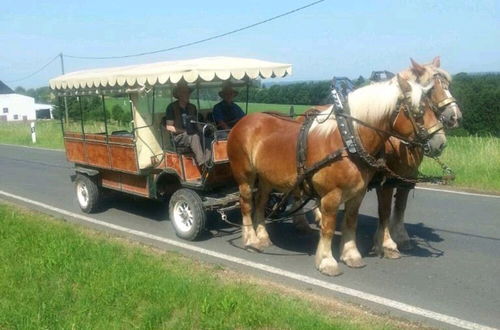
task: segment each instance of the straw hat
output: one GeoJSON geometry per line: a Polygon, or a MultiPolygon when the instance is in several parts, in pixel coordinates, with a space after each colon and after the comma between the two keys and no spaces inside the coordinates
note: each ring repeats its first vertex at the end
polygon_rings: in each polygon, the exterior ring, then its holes
{"type": "Polygon", "coordinates": [[[238,94],[238,91],[234,89],[231,85],[224,85],[222,89],[218,94],[222,99],[227,93],[232,93],[235,98],[238,94]]]}
{"type": "Polygon", "coordinates": [[[190,95],[193,91],[193,89],[188,86],[187,83],[183,82],[178,82],[172,93],[174,98],[179,98],[178,93],[183,90],[187,90],[190,95]]]}

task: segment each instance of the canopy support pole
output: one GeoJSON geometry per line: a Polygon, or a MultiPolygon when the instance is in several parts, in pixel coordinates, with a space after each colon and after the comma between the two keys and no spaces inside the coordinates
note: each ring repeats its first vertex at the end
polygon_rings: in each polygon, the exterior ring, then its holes
{"type": "MultiPolygon", "coordinates": [[[[83,110],[81,102],[81,97],[79,96],[77,96],[77,99],[79,106],[81,121],[80,119],[82,133],[83,139],[84,141],[85,139],[84,120],[83,110]]],[[[67,124],[69,124],[68,121],[67,124]]]]}
{"type": "Polygon", "coordinates": [[[105,103],[105,99],[104,94],[101,94],[102,102],[102,106],[104,114],[104,119],[105,131],[106,137],[106,141],[107,143],[109,139],[108,135],[107,118],[105,103]]]}
{"type": "Polygon", "coordinates": [[[245,110],[245,114],[248,114],[249,95],[249,80],[247,76],[246,81],[246,101],[245,110]]]}
{"type": "Polygon", "coordinates": [[[197,79],[196,86],[197,102],[197,111],[196,116],[197,116],[196,120],[198,120],[200,107],[200,98],[199,89],[200,89],[199,85],[199,81],[197,79]]]}

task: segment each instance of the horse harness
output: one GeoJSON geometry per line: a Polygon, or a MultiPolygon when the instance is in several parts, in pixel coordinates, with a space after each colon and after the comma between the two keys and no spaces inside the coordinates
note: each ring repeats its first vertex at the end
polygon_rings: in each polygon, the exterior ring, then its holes
{"type": "Polygon", "coordinates": [[[353,121],[383,134],[396,137],[409,145],[420,146],[426,150],[428,140],[437,132],[443,128],[441,122],[428,129],[417,123],[414,117],[423,116],[424,112],[422,103],[418,109],[411,109],[411,91],[402,90],[402,96],[398,101],[397,110],[392,114],[391,123],[394,124],[402,110],[409,117],[416,135],[416,139],[412,141],[400,135],[377,128],[350,115],[349,107],[344,107],[340,96],[336,89],[332,88],[333,103],[331,112],[323,122],[329,119],[333,112],[344,146],[334,151],[308,168],[306,167],[307,151],[307,139],[310,128],[320,114],[318,110],[305,115],[305,120],[300,129],[296,149],[297,179],[294,185],[283,197],[279,203],[275,204],[268,218],[270,218],[287,203],[288,197],[298,188],[306,194],[307,198],[294,210],[287,212],[286,216],[293,214],[303,207],[309,200],[318,198],[319,194],[315,190],[312,181],[312,177],[317,171],[342,158],[345,150],[352,155],[357,157],[370,167],[383,172],[398,180],[414,186],[417,180],[402,177],[389,168],[382,157],[376,158],[371,155],[364,149],[353,125],[353,121]]]}

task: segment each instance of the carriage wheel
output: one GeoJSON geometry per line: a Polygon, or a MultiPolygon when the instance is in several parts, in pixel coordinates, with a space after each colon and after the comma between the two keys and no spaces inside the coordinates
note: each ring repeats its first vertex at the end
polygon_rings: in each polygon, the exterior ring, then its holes
{"type": "Polygon", "coordinates": [[[87,176],[78,173],[75,182],[75,187],[77,199],[79,205],[82,211],[86,213],[90,213],[94,212],[98,208],[101,194],[98,186],[92,179],[87,176]]]}
{"type": "Polygon", "coordinates": [[[190,241],[197,239],[205,229],[206,216],[200,196],[195,192],[189,189],[178,189],[172,196],[169,203],[169,217],[177,236],[190,241]]]}

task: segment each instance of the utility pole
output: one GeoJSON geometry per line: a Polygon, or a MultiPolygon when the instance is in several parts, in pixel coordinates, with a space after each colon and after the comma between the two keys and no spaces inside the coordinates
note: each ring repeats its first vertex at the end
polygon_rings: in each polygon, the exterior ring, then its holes
{"type": "MultiPolygon", "coordinates": [[[[65,121],[68,125],[69,121],[69,118],[67,104],[67,100],[66,96],[64,96],[64,100],[65,116],[65,121]]],[[[61,62],[61,67],[62,73],[63,75],[65,74],[64,63],[63,54],[62,52],[59,54],[61,62]]]]}

